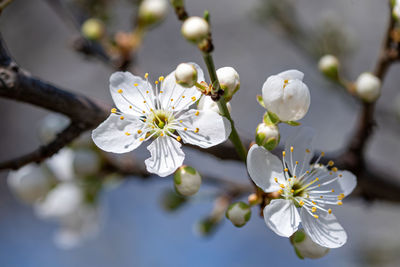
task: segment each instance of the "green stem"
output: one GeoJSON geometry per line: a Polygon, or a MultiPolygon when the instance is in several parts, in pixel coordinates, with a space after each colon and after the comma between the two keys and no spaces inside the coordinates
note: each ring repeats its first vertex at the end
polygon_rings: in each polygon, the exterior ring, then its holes
{"type": "MultiPolygon", "coordinates": [[[[234,125],[234,122],[231,117],[225,101],[224,97],[221,97],[219,101],[217,102],[219,110],[220,110],[221,114],[229,120],[231,125],[231,133],[229,137],[235,148],[237,153],[244,162],[246,162],[247,152],[242,142],[234,125]]],[[[211,53],[203,53],[203,57],[208,70],[211,81],[213,86],[212,93],[219,92],[220,86],[216,72],[214,62],[211,53]]]]}

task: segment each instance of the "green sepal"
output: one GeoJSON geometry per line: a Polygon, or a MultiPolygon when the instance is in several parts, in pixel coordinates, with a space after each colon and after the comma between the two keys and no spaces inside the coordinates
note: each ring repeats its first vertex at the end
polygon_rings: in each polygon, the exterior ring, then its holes
{"type": "Polygon", "coordinates": [[[261,95],[257,95],[257,101],[264,109],[265,107],[265,105],[263,99],[261,95]]]}
{"type": "Polygon", "coordinates": [[[263,146],[265,148],[270,151],[271,151],[278,145],[279,141],[275,138],[269,138],[263,146]]]}
{"type": "Polygon", "coordinates": [[[285,121],[283,122],[291,126],[297,126],[301,125],[301,123],[294,121],[285,121]]]}
{"type": "Polygon", "coordinates": [[[296,254],[298,258],[303,260],[304,258],[300,253],[296,247],[294,247],[295,253],[296,254]]]}
{"type": "Polygon", "coordinates": [[[295,243],[299,243],[303,241],[306,237],[306,236],[303,230],[299,230],[295,232],[292,237],[292,241],[295,243]]]}
{"type": "Polygon", "coordinates": [[[278,116],[275,113],[268,111],[264,114],[263,121],[264,123],[268,125],[276,125],[281,122],[281,121],[278,116]]]}
{"type": "Polygon", "coordinates": [[[209,24],[210,14],[208,10],[207,10],[205,10],[203,16],[203,17],[209,24]]]}

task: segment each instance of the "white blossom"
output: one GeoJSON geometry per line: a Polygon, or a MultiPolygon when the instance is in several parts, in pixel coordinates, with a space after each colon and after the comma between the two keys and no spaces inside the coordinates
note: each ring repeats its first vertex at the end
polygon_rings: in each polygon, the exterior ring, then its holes
{"type": "Polygon", "coordinates": [[[323,154],[318,158],[316,162],[310,165],[313,154],[312,142],[313,132],[310,128],[302,128],[297,134],[287,140],[282,156],[282,161],[267,150],[257,145],[253,145],[250,150],[247,159],[248,172],[256,185],[266,192],[280,192],[280,198],[272,200],[264,209],[264,218],[267,226],[280,236],[289,237],[297,230],[301,221],[306,234],[316,243],[324,247],[333,248],[342,246],[347,241],[347,235],[332,213],[333,206],[339,206],[343,204],[342,200],[353,191],[356,185],[356,178],[351,172],[338,170],[331,161],[326,166],[315,168],[323,154]]]}
{"type": "Polygon", "coordinates": [[[203,18],[194,16],[187,18],[184,22],[181,29],[182,35],[188,40],[197,43],[205,39],[208,35],[210,30],[208,22],[203,18]]]}
{"type": "MultiPolygon", "coordinates": [[[[115,104],[119,110],[113,109],[111,115],[96,129],[92,133],[92,137],[96,145],[105,151],[117,153],[125,153],[134,150],[143,142],[153,138],[154,140],[147,148],[152,156],[144,162],[148,171],[163,177],[173,173],[183,162],[185,156],[181,148],[181,141],[205,148],[213,146],[225,141],[229,136],[231,128],[228,120],[217,113],[209,110],[197,110],[188,108],[198,100],[201,94],[195,87],[185,88],[176,83],[174,71],[166,77],[160,77],[154,90],[148,79],[148,75],[145,75],[145,80],[128,72],[116,72],[110,78],[110,90],[115,104]]],[[[196,68],[198,73],[198,82],[204,81],[203,71],[196,64],[192,63],[196,68]]]]}
{"type": "Polygon", "coordinates": [[[400,18],[400,1],[398,0],[394,0],[393,11],[393,15],[395,18],[395,19],[399,20],[400,18]]]}
{"type": "MultiPolygon", "coordinates": [[[[211,97],[203,95],[198,103],[197,108],[200,110],[211,110],[220,114],[221,115],[217,102],[213,101],[211,97]]],[[[230,102],[227,103],[228,112],[229,111],[230,113],[232,108],[230,102]]]]}
{"type": "Polygon", "coordinates": [[[310,95],[308,87],[302,82],[304,74],[297,70],[289,70],[269,77],[264,84],[262,90],[263,101],[267,110],[274,113],[283,121],[295,121],[299,120],[305,116],[310,106],[310,95]]]}
{"type": "Polygon", "coordinates": [[[379,96],[380,95],[381,83],[380,79],[371,73],[365,72],[360,75],[357,79],[355,83],[355,86],[357,94],[360,98],[368,102],[372,102],[376,100],[379,96]]]}

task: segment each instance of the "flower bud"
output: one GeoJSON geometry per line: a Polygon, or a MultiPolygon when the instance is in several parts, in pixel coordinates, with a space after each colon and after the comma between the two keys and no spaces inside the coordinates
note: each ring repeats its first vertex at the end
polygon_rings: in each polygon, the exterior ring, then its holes
{"type": "Polygon", "coordinates": [[[87,20],[82,24],[81,31],[84,37],[90,40],[100,40],[104,35],[105,31],[105,27],[102,21],[99,20],[94,18],[91,18],[87,20]]]}
{"type": "Polygon", "coordinates": [[[277,115],[281,121],[297,121],[304,117],[308,111],[310,104],[310,93],[308,87],[302,81],[304,75],[302,72],[295,70],[289,70],[278,74],[270,76],[263,85],[262,91],[263,101],[267,110],[277,115]]]}
{"type": "Polygon", "coordinates": [[[380,94],[381,83],[380,79],[371,73],[365,72],[360,75],[357,79],[355,83],[356,92],[358,96],[362,99],[367,102],[372,102],[376,100],[379,96],[380,94]]]}
{"type": "Polygon", "coordinates": [[[231,221],[233,225],[237,227],[241,227],[245,225],[249,220],[251,216],[251,211],[250,206],[245,203],[240,201],[232,204],[229,206],[226,212],[226,217],[231,221]]]}
{"type": "Polygon", "coordinates": [[[161,200],[161,204],[165,211],[172,212],[177,210],[181,207],[187,202],[187,198],[184,197],[178,194],[172,190],[166,190],[162,195],[161,200]]]}
{"type": "MultiPolygon", "coordinates": [[[[213,101],[211,97],[209,96],[202,96],[198,104],[197,108],[200,110],[211,110],[220,114],[221,115],[222,115],[219,110],[217,102],[213,101]]],[[[231,105],[228,101],[227,106],[227,107],[230,113],[231,111],[231,105]]]]}
{"type": "Polygon", "coordinates": [[[32,204],[39,199],[45,196],[50,189],[51,185],[51,180],[46,174],[42,167],[35,164],[30,164],[18,169],[20,170],[10,172],[7,178],[8,185],[11,190],[19,199],[28,204],[32,204]]]}
{"type": "Polygon", "coordinates": [[[326,76],[331,79],[336,80],[338,79],[338,74],[339,62],[337,58],[335,56],[331,55],[324,55],[324,56],[320,58],[318,65],[319,70],[326,76]]]}
{"type": "Polygon", "coordinates": [[[259,196],[257,194],[253,193],[248,196],[248,201],[251,206],[253,206],[259,204],[261,200],[259,196]]]}
{"type": "Polygon", "coordinates": [[[268,125],[264,123],[260,123],[257,127],[255,140],[257,144],[257,145],[262,146],[268,150],[272,150],[279,144],[280,136],[279,130],[277,126],[272,124],[268,125]]]}
{"type": "Polygon", "coordinates": [[[211,217],[206,217],[208,218],[203,219],[197,223],[195,230],[196,230],[196,233],[202,236],[209,236],[214,233],[219,225],[219,221],[218,221],[211,217]]]}
{"type": "Polygon", "coordinates": [[[138,15],[139,23],[144,26],[149,26],[157,23],[162,21],[166,16],[168,12],[168,4],[166,0],[143,0],[139,8],[138,15]]]}
{"type": "Polygon", "coordinates": [[[392,3],[392,8],[393,6],[392,13],[393,17],[397,20],[399,20],[400,18],[400,1],[398,0],[393,0],[392,3]]]}
{"type": "Polygon", "coordinates": [[[193,16],[185,20],[182,26],[181,30],[182,34],[187,40],[192,42],[194,43],[198,43],[208,37],[209,31],[209,26],[208,22],[204,19],[200,17],[193,16]]]}
{"type": "Polygon", "coordinates": [[[229,101],[235,93],[239,90],[240,86],[240,82],[239,75],[234,68],[230,67],[225,67],[218,69],[216,72],[221,88],[225,91],[224,95],[227,101],[229,101]]]}
{"type": "Polygon", "coordinates": [[[182,86],[187,88],[191,88],[192,87],[197,83],[198,75],[197,71],[194,65],[189,63],[182,63],[177,66],[177,67],[175,71],[175,75],[176,83],[177,83],[182,86]]]}
{"type": "Polygon", "coordinates": [[[305,233],[303,229],[301,229],[297,231],[291,236],[290,240],[294,247],[297,255],[301,258],[308,258],[315,259],[320,258],[327,254],[328,253],[330,249],[325,247],[323,247],[316,243],[312,241],[310,237],[305,233]]]}
{"type": "Polygon", "coordinates": [[[198,192],[199,189],[201,185],[201,177],[199,173],[193,168],[189,166],[184,166],[179,167],[178,169],[175,173],[174,178],[174,183],[176,191],[180,194],[184,196],[189,196],[193,195],[198,192]]]}
{"type": "Polygon", "coordinates": [[[96,174],[100,169],[100,159],[98,155],[93,151],[89,149],[76,149],[74,155],[73,163],[74,169],[76,174],[86,176],[84,175],[96,174]]]}

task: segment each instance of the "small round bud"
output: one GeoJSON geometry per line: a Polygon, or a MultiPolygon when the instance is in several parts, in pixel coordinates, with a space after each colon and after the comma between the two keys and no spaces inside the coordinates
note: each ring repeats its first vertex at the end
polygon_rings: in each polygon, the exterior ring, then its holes
{"type": "Polygon", "coordinates": [[[168,4],[166,0],[143,0],[139,8],[138,15],[139,23],[144,26],[149,26],[162,21],[166,16],[168,12],[168,4]]]}
{"type": "Polygon", "coordinates": [[[356,92],[358,96],[362,99],[367,102],[372,102],[376,100],[379,96],[380,94],[381,83],[380,79],[371,73],[365,72],[360,75],[357,79],[355,83],[356,92]]]}
{"type": "Polygon", "coordinates": [[[83,23],[81,29],[83,36],[90,40],[100,40],[104,35],[105,31],[105,27],[102,21],[99,20],[94,18],[90,18],[83,23]]]}
{"type": "Polygon", "coordinates": [[[194,65],[189,63],[182,63],[177,66],[177,67],[175,71],[175,75],[176,83],[177,83],[182,86],[188,88],[193,87],[196,83],[198,78],[198,74],[196,69],[194,65]]]}
{"type": "Polygon", "coordinates": [[[179,168],[175,173],[174,178],[174,183],[176,191],[180,194],[184,196],[189,196],[193,195],[198,192],[199,189],[201,185],[201,177],[199,173],[193,168],[189,166],[184,165],[179,168]]]}
{"type": "Polygon", "coordinates": [[[257,127],[255,140],[257,144],[257,145],[262,146],[268,150],[273,150],[279,143],[280,139],[280,135],[278,127],[275,125],[268,125],[264,123],[260,123],[257,127]]]}
{"type": "Polygon", "coordinates": [[[243,202],[237,202],[232,204],[228,207],[228,208],[226,212],[226,216],[232,223],[234,225],[237,227],[241,227],[245,225],[249,220],[251,216],[251,211],[250,206],[243,202]]]}
{"type": "Polygon", "coordinates": [[[46,174],[42,167],[34,164],[30,164],[18,169],[20,170],[10,172],[7,178],[7,182],[9,187],[14,194],[22,201],[29,204],[32,204],[39,199],[45,196],[50,189],[51,185],[51,180],[46,174]]]}
{"type": "Polygon", "coordinates": [[[225,91],[224,95],[227,101],[229,101],[235,93],[239,90],[240,86],[240,80],[239,75],[234,68],[230,67],[225,67],[218,69],[216,72],[221,88],[225,91]]]}
{"type": "Polygon", "coordinates": [[[295,249],[297,255],[301,258],[308,258],[315,259],[320,258],[327,254],[328,253],[330,249],[329,248],[323,247],[312,241],[310,237],[305,233],[303,229],[297,231],[292,235],[290,239],[295,249]]]}
{"type": "Polygon", "coordinates": [[[100,159],[98,155],[93,151],[89,149],[77,149],[74,154],[73,164],[76,174],[81,175],[88,175],[97,173],[100,169],[100,159]]]}
{"type": "Polygon", "coordinates": [[[331,79],[337,80],[338,79],[338,75],[339,61],[335,56],[331,55],[324,55],[324,56],[320,58],[318,65],[319,70],[326,76],[331,79]]]}
{"type": "MultiPolygon", "coordinates": [[[[217,102],[213,101],[211,97],[209,96],[202,96],[198,104],[197,108],[200,110],[211,110],[220,114],[221,115],[222,115],[219,110],[217,102]]],[[[228,101],[227,106],[227,107],[230,113],[231,111],[231,105],[228,101]]]]}
{"type": "Polygon", "coordinates": [[[193,16],[185,20],[182,26],[181,31],[183,36],[189,41],[196,43],[198,43],[208,37],[209,31],[209,26],[208,22],[204,19],[200,17],[193,16]]]}

